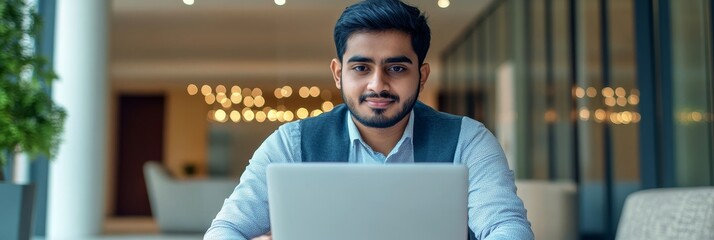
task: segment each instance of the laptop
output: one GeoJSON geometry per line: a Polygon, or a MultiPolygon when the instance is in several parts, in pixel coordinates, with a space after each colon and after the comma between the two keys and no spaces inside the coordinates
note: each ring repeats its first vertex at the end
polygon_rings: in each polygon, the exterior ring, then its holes
{"type": "Polygon", "coordinates": [[[336,163],[304,163],[300,164],[270,164],[267,169],[267,178],[271,228],[273,240],[385,240],[402,239],[419,240],[450,239],[459,240],[467,239],[467,168],[462,165],[428,163],[375,165],[336,163]]]}

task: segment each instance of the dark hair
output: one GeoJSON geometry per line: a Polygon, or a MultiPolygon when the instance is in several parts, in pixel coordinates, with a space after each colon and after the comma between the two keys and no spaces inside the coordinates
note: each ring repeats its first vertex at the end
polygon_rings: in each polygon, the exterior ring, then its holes
{"type": "Polygon", "coordinates": [[[418,58],[419,66],[423,64],[430,45],[430,29],[427,23],[427,18],[418,8],[406,4],[398,0],[364,0],[345,9],[335,25],[334,32],[334,39],[338,57],[341,62],[346,48],[346,43],[348,39],[353,33],[358,32],[397,30],[405,33],[409,35],[411,39],[412,47],[418,58]]]}

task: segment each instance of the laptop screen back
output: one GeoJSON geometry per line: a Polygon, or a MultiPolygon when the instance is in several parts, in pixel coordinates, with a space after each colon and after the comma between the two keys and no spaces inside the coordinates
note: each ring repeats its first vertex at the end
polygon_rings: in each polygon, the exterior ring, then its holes
{"type": "Polygon", "coordinates": [[[453,239],[467,239],[467,170],[465,166],[448,164],[406,164],[374,165],[309,163],[311,164],[273,164],[268,167],[267,174],[271,228],[273,240],[352,240],[409,239],[414,240],[453,239]]]}

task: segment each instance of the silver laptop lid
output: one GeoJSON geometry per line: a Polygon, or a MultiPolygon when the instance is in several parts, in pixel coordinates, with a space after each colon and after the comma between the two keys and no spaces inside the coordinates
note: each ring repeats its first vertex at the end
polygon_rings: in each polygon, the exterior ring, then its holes
{"type": "Polygon", "coordinates": [[[267,173],[270,215],[273,240],[356,240],[405,239],[416,240],[453,239],[462,240],[467,238],[467,169],[464,165],[441,164],[396,164],[382,165],[303,163],[305,164],[273,164],[268,166],[267,173]]]}

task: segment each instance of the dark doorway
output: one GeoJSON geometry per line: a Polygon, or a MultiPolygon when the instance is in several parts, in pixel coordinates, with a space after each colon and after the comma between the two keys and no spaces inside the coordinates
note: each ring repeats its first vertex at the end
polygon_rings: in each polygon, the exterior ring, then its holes
{"type": "Polygon", "coordinates": [[[165,97],[161,95],[142,96],[130,95],[122,95],[118,97],[117,134],[117,148],[116,179],[115,186],[116,190],[114,216],[152,216],[143,173],[143,164],[148,161],[163,161],[164,131],[164,109],[165,97]]]}

